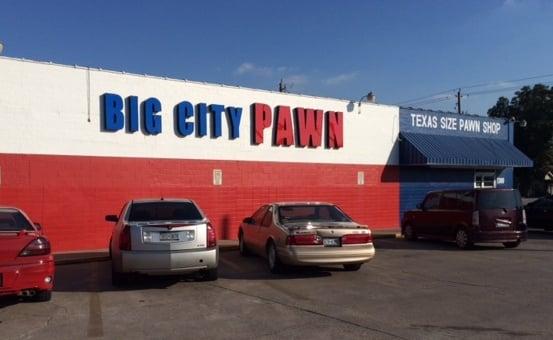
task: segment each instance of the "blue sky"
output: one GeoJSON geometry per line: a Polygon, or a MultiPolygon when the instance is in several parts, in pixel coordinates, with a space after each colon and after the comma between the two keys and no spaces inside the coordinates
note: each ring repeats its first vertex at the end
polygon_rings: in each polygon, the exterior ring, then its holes
{"type": "MultiPolygon", "coordinates": [[[[2,1],[0,13],[0,40],[5,46],[3,55],[133,72],[275,90],[280,78],[284,78],[293,92],[357,100],[369,91],[376,92],[378,102],[393,104],[455,88],[485,83],[489,85],[462,90],[470,95],[462,100],[463,111],[483,115],[500,95],[512,96],[513,88],[541,81],[553,85],[553,76],[515,82],[511,80],[553,73],[553,2],[548,0],[416,1],[236,1],[8,1],[2,1]],[[476,93],[494,90],[502,91],[484,94],[476,93]]],[[[451,91],[425,101],[405,103],[431,109],[455,110],[451,91]]]]}

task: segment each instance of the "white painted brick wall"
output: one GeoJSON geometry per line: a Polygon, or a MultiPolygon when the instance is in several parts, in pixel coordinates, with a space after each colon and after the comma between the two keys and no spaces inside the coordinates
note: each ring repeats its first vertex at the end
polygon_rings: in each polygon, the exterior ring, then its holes
{"type": "Polygon", "coordinates": [[[159,78],[59,65],[0,57],[0,153],[74,155],[188,159],[211,159],[319,163],[396,165],[398,161],[397,139],[399,127],[399,107],[363,103],[359,109],[358,102],[281,93],[243,88],[159,78]],[[274,109],[278,105],[319,109],[326,111],[342,111],[344,115],[344,148],[337,150],[271,146],[271,129],[266,129],[263,145],[250,145],[250,105],[256,102],[268,104],[274,109]],[[102,132],[100,128],[100,117],[101,95],[106,92],[115,93],[124,98],[131,95],[138,95],[139,103],[150,97],[158,98],[162,102],[163,132],[155,136],[146,136],[140,131],[130,135],[122,130],[114,133],[102,132]],[[208,122],[208,136],[201,138],[190,136],[183,138],[176,136],[173,127],[173,107],[184,100],[193,103],[222,104],[226,106],[243,107],[243,112],[240,127],[240,139],[228,140],[227,118],[223,117],[222,137],[214,139],[209,138],[210,126],[208,122]],[[89,114],[87,72],[90,78],[90,123],[87,118],[89,114]]]}

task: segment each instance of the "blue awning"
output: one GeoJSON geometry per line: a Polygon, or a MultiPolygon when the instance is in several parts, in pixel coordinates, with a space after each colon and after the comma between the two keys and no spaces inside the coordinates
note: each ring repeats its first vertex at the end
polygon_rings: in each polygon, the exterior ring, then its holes
{"type": "Polygon", "coordinates": [[[533,167],[533,162],[531,160],[507,140],[489,138],[467,137],[440,135],[435,135],[404,132],[400,134],[400,165],[420,165],[454,167],[478,167],[493,168],[516,167],[533,167]]]}

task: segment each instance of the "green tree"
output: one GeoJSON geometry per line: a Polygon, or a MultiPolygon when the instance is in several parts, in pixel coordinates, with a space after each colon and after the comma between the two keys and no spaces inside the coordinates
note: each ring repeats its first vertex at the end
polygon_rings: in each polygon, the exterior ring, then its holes
{"type": "Polygon", "coordinates": [[[505,97],[500,97],[495,105],[487,111],[490,117],[500,117],[520,121],[524,120],[528,123],[525,128],[515,125],[514,142],[518,148],[534,161],[534,168],[530,169],[523,168],[515,170],[515,184],[520,188],[522,193],[528,195],[540,195],[544,193],[544,184],[543,179],[546,172],[553,169],[553,88],[542,84],[537,84],[532,87],[525,86],[520,89],[510,101],[505,97]]]}

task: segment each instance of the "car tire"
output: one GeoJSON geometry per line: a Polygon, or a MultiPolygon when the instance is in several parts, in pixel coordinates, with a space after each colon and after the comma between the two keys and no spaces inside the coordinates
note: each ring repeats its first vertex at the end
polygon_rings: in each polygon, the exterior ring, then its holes
{"type": "Polygon", "coordinates": [[[280,260],[277,252],[276,247],[273,241],[270,241],[267,246],[267,261],[270,272],[274,274],[282,273],[284,270],[284,266],[280,260]]]}
{"type": "Polygon", "coordinates": [[[53,291],[48,290],[45,290],[41,291],[37,291],[35,295],[31,298],[31,301],[38,302],[44,302],[49,301],[51,300],[52,292],[53,291]]]}
{"type": "Polygon", "coordinates": [[[248,256],[250,253],[244,240],[243,232],[240,232],[239,237],[239,251],[240,255],[244,256],[248,256]]]}
{"type": "Polygon", "coordinates": [[[521,242],[520,240],[516,240],[518,241],[510,242],[504,242],[503,244],[505,248],[515,248],[519,246],[521,242]]]}
{"type": "Polygon", "coordinates": [[[457,230],[455,238],[455,242],[458,248],[461,249],[468,249],[472,247],[472,243],[466,230],[462,228],[461,228],[457,230]]]}
{"type": "Polygon", "coordinates": [[[417,236],[411,224],[406,224],[403,229],[403,234],[406,240],[411,241],[416,241],[418,237],[417,236]]]}
{"type": "Polygon", "coordinates": [[[214,281],[218,279],[218,268],[214,268],[212,269],[206,270],[203,275],[204,282],[205,281],[214,281]]]}
{"type": "Polygon", "coordinates": [[[358,263],[354,264],[344,264],[343,266],[345,271],[357,271],[361,268],[362,264],[358,263]]]}

